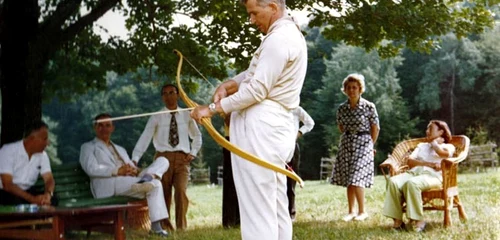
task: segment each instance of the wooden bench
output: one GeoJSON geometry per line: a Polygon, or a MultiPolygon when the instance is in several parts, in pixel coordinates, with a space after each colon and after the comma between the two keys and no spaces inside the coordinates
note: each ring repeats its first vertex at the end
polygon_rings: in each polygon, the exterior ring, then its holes
{"type": "MultiPolygon", "coordinates": [[[[118,205],[112,205],[78,208],[50,207],[45,206],[35,211],[20,211],[14,206],[0,206],[0,238],[17,239],[30,239],[51,240],[58,239],[62,240],[66,239],[66,233],[70,230],[88,230],[89,228],[114,235],[115,240],[125,240],[124,215],[125,211],[141,207],[141,205],[127,204],[120,204],[118,205]]],[[[91,232],[87,232],[87,235],[91,232]]]]}
{"type": "Polygon", "coordinates": [[[223,175],[224,171],[223,166],[218,166],[217,177],[217,184],[220,186],[224,185],[223,184],[223,179],[224,173],[223,175]]]}
{"type": "MultiPolygon", "coordinates": [[[[80,162],[72,162],[57,166],[52,166],[52,172],[56,183],[55,194],[59,200],[59,207],[70,208],[83,208],[99,206],[103,206],[121,204],[139,204],[143,207],[126,210],[126,224],[133,229],[137,229],[150,230],[150,222],[148,209],[146,200],[122,196],[117,196],[105,198],[95,199],[92,194],[90,186],[90,179],[81,167],[80,162]]],[[[34,186],[38,187],[42,190],[44,186],[43,180],[40,178],[34,186]]]]}
{"type": "Polygon", "coordinates": [[[464,164],[470,168],[475,168],[476,172],[479,172],[481,168],[483,171],[487,171],[487,167],[491,167],[497,170],[498,160],[498,156],[496,150],[497,145],[491,142],[490,143],[479,145],[474,145],[470,146],[469,155],[464,164]]]}
{"type": "Polygon", "coordinates": [[[329,158],[323,158],[321,159],[320,170],[320,180],[324,180],[328,182],[332,172],[334,163],[335,161],[335,157],[331,157],[329,158]]]}

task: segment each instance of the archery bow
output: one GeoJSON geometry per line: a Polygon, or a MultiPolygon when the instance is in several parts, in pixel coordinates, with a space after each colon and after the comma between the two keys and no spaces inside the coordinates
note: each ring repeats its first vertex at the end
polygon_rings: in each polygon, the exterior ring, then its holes
{"type": "MultiPolygon", "coordinates": [[[[213,126],[210,118],[202,118],[201,121],[203,125],[212,138],[220,145],[230,151],[243,158],[247,160],[263,167],[285,175],[296,181],[300,187],[304,186],[303,180],[294,172],[286,169],[277,165],[261,159],[250,153],[244,151],[239,148],[225,139],[213,126]]],[[[176,78],[176,82],[178,86],[179,94],[181,98],[189,108],[197,107],[199,105],[197,103],[190,99],[183,89],[181,85],[180,78],[180,73],[182,68],[183,56],[181,52],[177,50],[173,50],[179,57],[179,61],[178,65],[176,78]]]]}

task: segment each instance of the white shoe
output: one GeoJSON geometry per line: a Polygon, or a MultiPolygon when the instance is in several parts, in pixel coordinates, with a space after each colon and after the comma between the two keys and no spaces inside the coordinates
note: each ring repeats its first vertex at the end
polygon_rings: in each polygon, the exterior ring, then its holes
{"type": "Polygon", "coordinates": [[[357,215],[355,213],[351,213],[347,215],[342,218],[343,221],[348,222],[353,220],[357,215]]]}
{"type": "Polygon", "coordinates": [[[370,216],[366,213],[363,213],[359,215],[354,218],[355,221],[363,221],[369,217],[370,216]]]}
{"type": "Polygon", "coordinates": [[[154,187],[153,183],[149,182],[146,182],[142,183],[138,183],[134,184],[131,186],[131,190],[138,192],[140,192],[147,193],[151,191],[154,187]]]}

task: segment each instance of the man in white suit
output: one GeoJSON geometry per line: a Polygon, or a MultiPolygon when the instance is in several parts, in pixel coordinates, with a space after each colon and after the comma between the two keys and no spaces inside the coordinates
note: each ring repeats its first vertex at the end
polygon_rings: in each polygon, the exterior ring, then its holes
{"type": "MultiPolygon", "coordinates": [[[[271,163],[285,167],[285,163],[290,161],[293,154],[297,132],[292,110],[298,107],[300,102],[300,94],[307,70],[307,47],[305,39],[297,24],[287,15],[285,0],[240,0],[245,6],[250,20],[264,35],[260,45],[255,52],[247,70],[220,84],[213,95],[214,102],[207,106],[198,106],[190,114],[198,122],[205,117],[211,117],[217,113],[231,114],[230,131],[231,142],[244,150],[271,163]]],[[[288,201],[286,193],[286,176],[248,161],[232,152],[232,171],[238,199],[241,223],[241,235],[243,240],[293,240],[293,226],[288,210],[288,201]]]]}
{"type": "Polygon", "coordinates": [[[168,213],[164,199],[162,185],[160,180],[162,175],[169,169],[169,161],[163,157],[156,159],[151,165],[140,172],[137,166],[137,162],[131,161],[125,149],[110,140],[114,127],[112,121],[101,121],[112,117],[108,114],[104,113],[95,117],[94,128],[96,135],[95,139],[82,145],[80,155],[80,163],[82,167],[91,179],[91,189],[95,198],[104,198],[118,195],[139,198],[146,198],[148,203],[150,219],[152,223],[151,228],[153,233],[160,236],[167,237],[169,233],[161,228],[161,220],[168,218],[168,213]]]}

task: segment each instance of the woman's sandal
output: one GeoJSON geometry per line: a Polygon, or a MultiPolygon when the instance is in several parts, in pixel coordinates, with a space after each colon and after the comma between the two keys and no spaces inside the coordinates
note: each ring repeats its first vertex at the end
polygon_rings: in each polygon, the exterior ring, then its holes
{"type": "Polygon", "coordinates": [[[399,226],[395,227],[392,227],[393,230],[400,231],[406,231],[406,226],[404,222],[402,222],[399,226]]]}
{"type": "Polygon", "coordinates": [[[415,232],[419,233],[424,231],[426,226],[426,223],[423,224],[423,225],[419,227],[415,227],[414,230],[415,232]]]}

